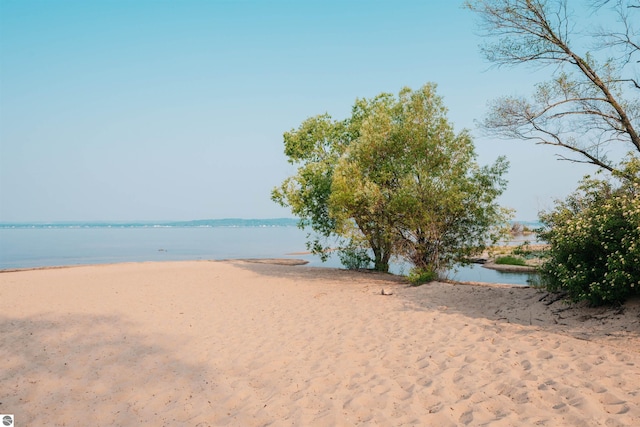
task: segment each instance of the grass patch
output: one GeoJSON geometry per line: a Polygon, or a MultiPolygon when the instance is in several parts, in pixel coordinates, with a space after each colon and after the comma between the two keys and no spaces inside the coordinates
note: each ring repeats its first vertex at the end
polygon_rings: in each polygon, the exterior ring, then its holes
{"type": "Polygon", "coordinates": [[[527,265],[525,260],[519,257],[511,256],[512,255],[508,255],[506,256],[499,257],[495,260],[495,264],[508,265],[525,266],[527,265]]]}
{"type": "Polygon", "coordinates": [[[524,243],[512,249],[512,254],[520,256],[522,258],[527,259],[542,258],[546,255],[547,249],[546,247],[542,247],[539,245],[531,246],[529,242],[525,241],[524,243]]]}
{"type": "Polygon", "coordinates": [[[413,268],[407,278],[412,285],[417,286],[433,281],[438,280],[438,273],[428,269],[419,269],[413,268]]]}

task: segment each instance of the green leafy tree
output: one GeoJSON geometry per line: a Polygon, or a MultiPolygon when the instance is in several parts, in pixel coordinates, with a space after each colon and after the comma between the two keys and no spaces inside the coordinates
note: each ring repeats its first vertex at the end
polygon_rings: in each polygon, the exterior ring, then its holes
{"type": "Polygon", "coordinates": [[[545,226],[539,235],[551,244],[547,260],[541,268],[543,282],[549,291],[566,291],[573,301],[587,300],[591,305],[622,302],[631,295],[640,293],[640,161],[633,159],[625,164],[625,174],[638,177],[637,181],[623,179],[618,181],[585,179],[577,191],[565,200],[557,202],[554,210],[541,214],[541,220],[545,226]]]}
{"type": "Polygon", "coordinates": [[[640,155],[640,83],[638,72],[640,60],[640,3],[636,0],[598,0],[590,3],[598,15],[611,17],[607,28],[599,28],[576,18],[575,8],[585,7],[585,3],[562,0],[469,0],[465,6],[476,13],[480,20],[483,33],[490,41],[481,48],[488,60],[499,66],[528,65],[554,67],[551,80],[538,85],[532,98],[508,96],[495,100],[483,124],[491,133],[511,139],[520,139],[561,148],[568,156],[560,155],[561,159],[581,163],[588,163],[630,179],[620,162],[607,156],[615,148],[618,153],[632,152],[640,155]],[[583,47],[590,47],[593,51],[585,51],[583,47]]]}
{"type": "MultiPolygon", "coordinates": [[[[338,224],[336,218],[330,214],[329,199],[331,195],[334,171],[340,157],[351,143],[359,137],[361,124],[369,116],[374,105],[390,97],[387,93],[370,100],[358,99],[352,109],[351,117],[344,120],[334,120],[327,114],[306,119],[299,127],[284,134],[285,153],[290,163],[299,166],[296,175],[290,177],[272,191],[272,200],[285,207],[290,207],[293,214],[300,218],[299,227],[312,230],[308,235],[307,248],[324,260],[328,258],[331,249],[343,250],[348,254],[358,254],[360,261],[352,265],[366,265],[366,257],[359,251],[363,245],[374,250],[382,258],[386,258],[386,250],[377,248],[375,241],[364,242],[361,235],[351,232],[345,223],[338,224]]],[[[388,271],[388,257],[386,267],[380,270],[388,271]]]]}
{"type": "MultiPolygon", "coordinates": [[[[491,167],[479,167],[475,161],[474,147],[466,130],[456,135],[446,117],[446,109],[435,91],[435,85],[429,84],[418,90],[403,89],[397,98],[390,94],[382,94],[370,100],[357,100],[348,119],[336,122],[325,116],[308,119],[298,129],[285,134],[285,152],[292,163],[299,164],[298,172],[273,191],[272,198],[301,217],[301,225],[310,227],[322,238],[341,237],[348,253],[359,253],[354,248],[367,247],[373,252],[376,270],[388,271],[390,258],[395,255],[409,260],[419,269],[439,272],[481,248],[495,237],[496,225],[506,219],[506,213],[494,201],[507,184],[502,178],[508,164],[501,158],[491,167]]],[[[326,246],[318,237],[308,245],[314,252],[326,255],[326,246]]]]}
{"type": "Polygon", "coordinates": [[[300,218],[299,227],[312,229],[307,244],[309,250],[326,260],[328,256],[326,240],[335,234],[336,222],[329,214],[329,198],[331,194],[333,171],[339,157],[355,136],[348,132],[349,121],[334,121],[328,114],[308,118],[297,129],[284,133],[285,154],[291,164],[299,165],[297,174],[286,179],[281,185],[272,191],[272,200],[283,206],[291,208],[293,214],[300,218]]]}
{"type": "Polygon", "coordinates": [[[376,268],[385,269],[392,254],[408,260],[419,270],[441,272],[484,248],[487,243],[497,239],[498,224],[505,222],[507,212],[499,207],[495,201],[505,188],[507,182],[501,178],[509,166],[502,157],[493,166],[481,168],[477,164],[472,140],[466,131],[456,134],[446,117],[446,109],[433,84],[427,84],[419,90],[402,89],[397,99],[388,96],[371,106],[369,116],[362,122],[359,139],[353,141],[339,160],[335,170],[329,211],[339,224],[356,225],[350,228],[351,233],[361,234],[374,250],[376,268]]]}

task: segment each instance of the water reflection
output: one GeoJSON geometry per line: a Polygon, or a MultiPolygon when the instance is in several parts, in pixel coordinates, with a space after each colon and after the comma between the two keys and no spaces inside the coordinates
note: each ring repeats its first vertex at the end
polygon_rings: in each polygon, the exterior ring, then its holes
{"type": "MultiPolygon", "coordinates": [[[[447,274],[447,278],[451,280],[465,282],[477,282],[520,285],[530,285],[530,281],[537,279],[537,273],[524,273],[504,272],[486,268],[479,264],[471,264],[466,266],[459,266],[455,269],[450,270],[447,274]]],[[[310,266],[339,268],[343,268],[337,257],[331,257],[327,262],[323,263],[316,257],[312,255],[296,256],[309,261],[310,266]]],[[[407,275],[411,269],[411,264],[396,261],[390,264],[390,272],[397,275],[407,275]]]]}
{"type": "Polygon", "coordinates": [[[455,270],[449,272],[449,276],[450,280],[463,281],[512,284],[519,285],[529,285],[532,280],[535,280],[538,275],[535,273],[524,273],[504,272],[482,267],[481,265],[476,264],[472,264],[467,266],[459,267],[455,270]]]}

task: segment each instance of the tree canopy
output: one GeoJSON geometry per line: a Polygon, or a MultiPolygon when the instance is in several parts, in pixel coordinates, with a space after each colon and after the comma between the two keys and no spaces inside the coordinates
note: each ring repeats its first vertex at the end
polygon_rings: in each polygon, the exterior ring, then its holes
{"type": "MultiPolygon", "coordinates": [[[[507,162],[500,157],[491,167],[480,167],[476,162],[476,156],[470,135],[465,130],[456,134],[446,115],[446,109],[433,84],[427,84],[418,90],[402,89],[397,97],[384,93],[373,98],[356,100],[351,117],[337,122],[326,115],[307,119],[298,129],[285,133],[285,150],[290,162],[299,165],[298,172],[273,191],[273,199],[300,217],[302,226],[307,226],[322,237],[338,236],[347,242],[346,247],[365,246],[373,252],[376,270],[388,271],[391,256],[403,257],[420,269],[439,272],[482,248],[497,236],[493,233],[506,218],[506,211],[500,208],[495,201],[505,188],[507,182],[501,177],[507,170],[507,162]]],[[[308,244],[312,250],[322,253],[326,248],[317,237],[308,244]]]]}

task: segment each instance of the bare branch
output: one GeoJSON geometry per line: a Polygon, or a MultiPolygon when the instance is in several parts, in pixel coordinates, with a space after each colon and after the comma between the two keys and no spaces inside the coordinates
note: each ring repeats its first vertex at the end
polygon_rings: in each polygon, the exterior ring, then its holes
{"type": "Polygon", "coordinates": [[[607,29],[595,35],[599,48],[607,51],[607,58],[614,58],[600,65],[588,53],[580,54],[571,47],[570,40],[575,22],[568,11],[566,0],[469,0],[465,6],[479,15],[483,23],[484,35],[497,41],[482,48],[488,60],[498,65],[517,65],[522,64],[545,65],[554,64],[559,67],[553,72],[556,77],[549,83],[539,86],[533,104],[524,99],[503,98],[494,103],[491,113],[484,122],[485,128],[501,136],[531,140],[537,143],[557,146],[577,154],[580,158],[572,161],[592,164],[612,172],[617,172],[617,168],[603,156],[598,147],[606,143],[629,144],[640,154],[640,137],[636,129],[640,124],[640,101],[636,99],[625,99],[622,84],[630,83],[634,89],[640,89],[638,77],[624,72],[625,66],[630,64],[634,55],[640,52],[635,23],[640,21],[631,19],[630,14],[640,3],[629,0],[595,0],[592,4],[596,9],[608,5],[617,13],[621,30],[607,29]],[[576,70],[575,75],[565,73],[564,68],[576,70]],[[623,55],[616,59],[614,50],[622,51],[623,55]],[[574,135],[580,135],[580,146],[576,142],[574,135]]]}

